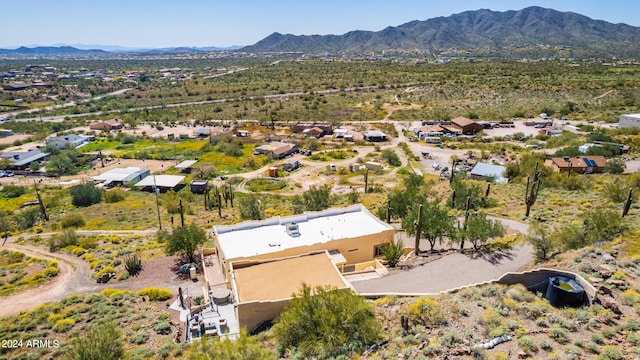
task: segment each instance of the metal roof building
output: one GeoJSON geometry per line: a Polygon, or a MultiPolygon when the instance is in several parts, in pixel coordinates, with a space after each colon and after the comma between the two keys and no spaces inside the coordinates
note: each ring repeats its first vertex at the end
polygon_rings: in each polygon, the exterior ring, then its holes
{"type": "Polygon", "coordinates": [[[186,176],[168,175],[151,175],[146,177],[139,182],[134,185],[137,187],[156,187],[162,190],[172,189],[177,187],[178,185],[182,183],[186,176]]]}
{"type": "Polygon", "coordinates": [[[499,183],[507,183],[508,179],[503,175],[507,169],[505,166],[498,165],[486,163],[477,163],[473,168],[470,173],[471,177],[474,178],[493,179],[494,182],[499,183]]]}
{"type": "Polygon", "coordinates": [[[6,152],[0,155],[0,158],[4,158],[9,159],[16,168],[20,168],[28,166],[32,162],[41,160],[50,155],[49,153],[44,153],[39,150],[31,150],[26,152],[6,152]]]}
{"type": "Polygon", "coordinates": [[[134,183],[145,178],[150,175],[150,170],[146,169],[142,169],[135,167],[130,167],[126,168],[117,168],[111,169],[97,176],[92,177],[93,180],[108,183],[114,182],[123,184],[134,183]]]}

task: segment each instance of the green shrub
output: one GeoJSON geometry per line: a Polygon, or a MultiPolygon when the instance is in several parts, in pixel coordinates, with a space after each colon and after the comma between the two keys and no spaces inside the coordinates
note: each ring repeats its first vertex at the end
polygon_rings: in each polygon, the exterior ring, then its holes
{"type": "Polygon", "coordinates": [[[553,327],[548,331],[549,336],[559,343],[562,344],[566,343],[568,340],[567,336],[567,332],[563,329],[558,327],[553,327]]]}
{"type": "Polygon", "coordinates": [[[335,290],[328,288],[318,287],[314,289],[303,284],[301,291],[295,295],[286,308],[276,320],[273,330],[276,340],[279,353],[283,355],[287,350],[291,350],[298,358],[322,358],[337,357],[342,355],[347,356],[354,352],[360,351],[380,338],[380,326],[375,318],[371,304],[349,290],[335,290]]]}
{"type": "Polygon", "coordinates": [[[170,334],[171,332],[171,325],[170,323],[165,321],[165,322],[158,323],[154,328],[155,332],[159,334],[170,334]]]}
{"type": "MultiPolygon", "coordinates": [[[[244,328],[242,329],[238,337],[233,340],[227,337],[223,340],[217,339],[213,341],[199,341],[189,347],[189,359],[203,359],[230,360],[249,359],[272,360],[276,360],[276,356],[270,353],[270,351],[259,343],[254,336],[249,336],[244,328]]],[[[179,357],[182,348],[178,348],[174,354],[179,357]]]]}
{"type": "Polygon", "coordinates": [[[527,336],[522,336],[518,341],[521,348],[526,352],[536,352],[539,350],[538,349],[535,343],[531,337],[527,336]]]}
{"type": "Polygon", "coordinates": [[[172,291],[166,288],[149,287],[144,289],[139,290],[135,293],[139,296],[147,296],[150,301],[164,301],[169,299],[172,295],[172,291]]]}
{"type": "Polygon", "coordinates": [[[81,214],[73,213],[72,214],[68,214],[61,217],[60,222],[60,226],[62,229],[71,228],[76,228],[81,227],[85,225],[85,221],[81,214]]]}
{"type": "Polygon", "coordinates": [[[144,329],[140,330],[131,340],[132,343],[139,345],[146,343],[149,338],[149,336],[148,332],[144,329]]]}
{"type": "Polygon", "coordinates": [[[53,327],[54,332],[59,332],[59,333],[68,331],[70,329],[75,325],[75,321],[73,319],[69,318],[65,318],[57,321],[56,322],[53,327]]]}
{"type": "Polygon", "coordinates": [[[54,277],[59,273],[59,269],[56,267],[48,267],[43,271],[43,275],[46,277],[54,277]]]}
{"type": "Polygon", "coordinates": [[[601,334],[597,333],[592,333],[591,338],[594,343],[600,345],[604,344],[604,338],[601,334]]]}
{"type": "Polygon", "coordinates": [[[391,242],[386,245],[382,248],[382,254],[385,256],[385,260],[390,267],[395,267],[402,257],[404,248],[404,244],[400,241],[396,242],[391,242]]]}
{"type": "Polygon", "coordinates": [[[396,152],[390,149],[386,149],[382,151],[381,155],[383,159],[387,161],[390,165],[394,166],[398,166],[402,165],[402,163],[396,152]]]}
{"type": "Polygon", "coordinates": [[[602,348],[600,353],[597,359],[600,360],[620,360],[624,358],[624,351],[612,345],[607,345],[602,348]]]}
{"type": "Polygon", "coordinates": [[[11,185],[5,185],[2,189],[5,198],[16,198],[26,193],[26,188],[21,186],[11,185]]]}
{"type": "Polygon", "coordinates": [[[121,281],[128,279],[130,276],[128,272],[126,271],[124,271],[122,272],[116,276],[116,280],[121,281]]]}
{"type": "Polygon", "coordinates": [[[75,206],[84,207],[99,203],[102,197],[103,190],[96,187],[92,184],[82,184],[74,186],[70,190],[72,197],[72,204],[75,206]]]}
{"type": "Polygon", "coordinates": [[[96,278],[97,278],[104,274],[109,273],[115,273],[116,271],[116,269],[114,267],[110,266],[106,266],[96,273],[96,278]]]}
{"type": "Polygon", "coordinates": [[[49,240],[49,245],[50,251],[54,251],[61,248],[64,248],[71,245],[78,245],[79,243],[78,236],[75,231],[71,230],[66,230],[61,233],[53,236],[49,240]]]}
{"type": "Polygon", "coordinates": [[[112,189],[104,192],[104,199],[106,203],[115,203],[121,201],[125,199],[127,194],[124,190],[116,188],[117,189],[112,189]]]}
{"type": "Polygon", "coordinates": [[[78,241],[78,245],[83,248],[86,249],[93,249],[97,247],[97,239],[96,239],[92,237],[80,237],[78,241]]]}
{"type": "Polygon", "coordinates": [[[433,328],[438,326],[447,324],[447,316],[444,308],[437,300],[426,297],[421,297],[407,307],[407,316],[409,320],[415,324],[421,324],[429,328],[433,328]]]}

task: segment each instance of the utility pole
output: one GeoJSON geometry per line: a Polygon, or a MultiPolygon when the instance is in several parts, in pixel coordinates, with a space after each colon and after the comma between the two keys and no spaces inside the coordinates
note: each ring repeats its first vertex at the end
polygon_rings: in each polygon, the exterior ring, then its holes
{"type": "Polygon", "coordinates": [[[155,193],[156,202],[157,212],[158,222],[159,226],[159,230],[162,230],[161,218],[160,214],[159,203],[159,188],[157,187],[155,175],[151,175],[153,176],[154,185],[153,189],[155,193]]]}
{"type": "Polygon", "coordinates": [[[105,167],[104,162],[104,160],[101,150],[99,150],[99,157],[101,161],[101,167],[103,168],[105,167]]]}

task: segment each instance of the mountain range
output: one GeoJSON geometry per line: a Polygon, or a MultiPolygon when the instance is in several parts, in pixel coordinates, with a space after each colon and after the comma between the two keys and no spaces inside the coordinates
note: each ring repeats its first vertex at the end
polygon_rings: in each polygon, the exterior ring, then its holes
{"type": "Polygon", "coordinates": [[[515,11],[498,12],[485,9],[464,12],[446,17],[439,17],[421,21],[413,21],[394,27],[388,27],[380,31],[353,31],[340,35],[297,35],[274,33],[254,44],[246,47],[235,46],[226,48],[208,47],[185,47],[154,49],[135,49],[116,46],[85,45],[36,47],[20,47],[16,49],[0,49],[0,55],[28,56],[67,55],[102,55],[118,53],[170,53],[227,50],[238,50],[253,53],[275,52],[334,53],[355,53],[393,51],[424,51],[441,52],[453,49],[509,57],[535,56],[559,54],[576,57],[615,57],[626,58],[640,56],[640,28],[624,24],[616,24],[594,19],[572,12],[563,12],[534,6],[515,11]]]}
{"type": "Polygon", "coordinates": [[[463,12],[446,17],[438,17],[423,21],[413,21],[394,27],[388,27],[380,31],[352,31],[342,35],[295,35],[274,33],[255,44],[241,49],[248,52],[302,52],[311,53],[334,52],[346,52],[359,53],[370,51],[401,50],[421,50],[440,51],[454,48],[461,49],[485,49],[499,52],[508,49],[533,47],[542,45],[577,49],[582,55],[593,56],[629,56],[640,54],[640,28],[624,24],[615,24],[590,18],[573,12],[564,12],[538,7],[528,7],[522,10],[499,12],[484,9],[463,12]]]}
{"type": "Polygon", "coordinates": [[[213,46],[205,47],[145,48],[131,48],[109,45],[91,45],[75,44],[72,46],[67,45],[51,46],[35,46],[29,47],[21,46],[15,49],[0,49],[0,55],[23,56],[70,56],[93,55],[124,54],[122,53],[137,54],[162,53],[179,53],[209,51],[228,51],[240,49],[242,46],[218,47],[213,46]]]}

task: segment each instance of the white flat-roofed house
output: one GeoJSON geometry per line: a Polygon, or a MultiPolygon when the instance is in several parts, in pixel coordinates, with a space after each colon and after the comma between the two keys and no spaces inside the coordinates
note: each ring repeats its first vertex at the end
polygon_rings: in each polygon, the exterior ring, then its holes
{"type": "Polygon", "coordinates": [[[394,228],[380,220],[368,211],[364,206],[358,204],[344,208],[333,208],[318,212],[313,212],[287,217],[276,217],[261,221],[248,221],[233,225],[214,225],[217,252],[220,262],[228,276],[228,264],[235,261],[246,260],[262,260],[294,256],[320,250],[338,250],[344,257],[348,265],[372,260],[382,256],[381,248],[394,239],[394,228]]]}
{"type": "Polygon", "coordinates": [[[621,115],[619,119],[619,126],[620,128],[633,127],[640,127],[640,113],[636,113],[638,114],[631,114],[621,115]]]}
{"type": "Polygon", "coordinates": [[[81,147],[90,142],[95,140],[94,136],[87,135],[69,134],[70,135],[56,136],[52,136],[46,140],[46,145],[53,145],[60,149],[64,149],[68,147],[77,148],[81,147]]]}

